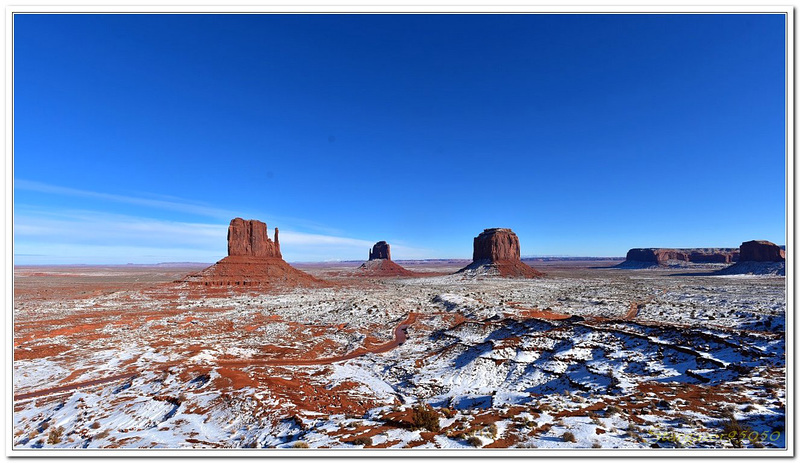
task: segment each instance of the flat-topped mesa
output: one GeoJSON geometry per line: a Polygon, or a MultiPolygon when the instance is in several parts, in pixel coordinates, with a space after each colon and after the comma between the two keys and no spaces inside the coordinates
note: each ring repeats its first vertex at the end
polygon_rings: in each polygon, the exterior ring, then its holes
{"type": "Polygon", "coordinates": [[[391,260],[391,256],[390,245],[385,241],[379,241],[372,247],[369,253],[369,260],[384,259],[391,260]]]}
{"type": "Polygon", "coordinates": [[[778,276],[785,276],[785,249],[769,241],[763,240],[754,240],[741,243],[738,262],[715,273],[722,275],[741,275],[746,274],[755,275],[778,276]]]}
{"type": "Polygon", "coordinates": [[[652,265],[665,265],[670,262],[703,263],[730,263],[738,260],[739,252],[738,248],[695,248],[681,249],[659,248],[634,248],[629,250],[626,256],[626,260],[622,266],[639,264],[652,265]]]}
{"type": "Polygon", "coordinates": [[[257,220],[246,220],[239,218],[234,218],[229,225],[227,240],[228,240],[228,256],[241,256],[275,258],[282,258],[278,237],[278,228],[275,229],[274,241],[270,240],[267,234],[267,227],[265,223],[257,220]]]}
{"type": "Polygon", "coordinates": [[[505,228],[488,228],[474,238],[473,261],[488,260],[492,262],[508,260],[521,260],[520,246],[518,237],[511,229],[505,228]]]}
{"type": "Polygon", "coordinates": [[[753,241],[743,242],[740,247],[740,262],[785,262],[785,251],[775,244],[769,241],[763,240],[751,240],[753,241]]]}
{"type": "Polygon", "coordinates": [[[476,276],[487,275],[493,275],[505,277],[513,277],[532,278],[544,275],[521,261],[521,255],[519,239],[511,229],[505,228],[487,228],[473,239],[473,262],[458,272],[476,276]]]}

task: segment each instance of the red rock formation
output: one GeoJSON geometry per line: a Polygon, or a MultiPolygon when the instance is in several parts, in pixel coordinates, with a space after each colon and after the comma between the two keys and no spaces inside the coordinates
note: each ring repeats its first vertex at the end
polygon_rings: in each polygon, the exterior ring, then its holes
{"type": "Polygon", "coordinates": [[[378,241],[372,248],[369,253],[369,260],[359,267],[357,275],[362,276],[379,277],[388,276],[386,277],[397,276],[413,276],[417,273],[408,270],[399,265],[391,260],[390,245],[385,241],[378,241]]]}
{"type": "Polygon", "coordinates": [[[384,259],[391,260],[391,256],[390,245],[385,241],[378,241],[372,248],[369,253],[369,260],[384,259]]]}
{"type": "Polygon", "coordinates": [[[730,263],[736,261],[739,253],[737,249],[731,248],[704,248],[682,249],[652,248],[635,248],[628,251],[626,258],[626,262],[648,263],[654,265],[663,265],[671,261],[698,263],[730,263]]]}
{"type": "Polygon", "coordinates": [[[403,267],[388,259],[374,259],[366,262],[359,267],[357,275],[361,276],[380,277],[411,276],[417,276],[418,274],[403,267]]]}
{"type": "Polygon", "coordinates": [[[280,284],[292,286],[299,285],[317,285],[323,282],[303,272],[292,267],[282,259],[278,237],[278,231],[276,227],[273,241],[268,238],[266,224],[256,220],[246,220],[237,217],[231,221],[228,231],[228,256],[199,273],[188,276],[185,281],[208,286],[259,286],[280,284]]]}
{"type": "Polygon", "coordinates": [[[521,254],[518,236],[510,229],[502,228],[486,229],[473,240],[473,262],[458,272],[459,273],[494,274],[505,277],[514,277],[531,278],[538,277],[544,274],[523,263],[520,258],[521,254]]]}
{"type": "Polygon", "coordinates": [[[753,241],[743,242],[740,247],[740,262],[752,261],[753,262],[778,262],[785,261],[785,251],[775,244],[771,242],[763,240],[751,240],[753,241]]]}
{"type": "Polygon", "coordinates": [[[268,257],[282,258],[279,245],[277,227],[275,233],[275,241],[271,241],[268,236],[266,224],[257,220],[244,220],[240,218],[236,218],[231,221],[228,231],[228,256],[235,256],[268,257]]]}
{"type": "Polygon", "coordinates": [[[505,228],[493,228],[491,229],[486,229],[476,237],[474,239],[473,261],[486,260],[494,261],[516,260],[520,260],[521,255],[520,250],[519,240],[517,236],[512,230],[505,228]]]}

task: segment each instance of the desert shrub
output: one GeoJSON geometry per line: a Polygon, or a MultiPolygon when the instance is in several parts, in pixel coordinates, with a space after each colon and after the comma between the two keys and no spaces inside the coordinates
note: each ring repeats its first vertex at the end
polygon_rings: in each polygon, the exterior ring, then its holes
{"type": "Polygon", "coordinates": [[[64,432],[64,428],[59,426],[59,427],[51,429],[50,433],[48,435],[47,443],[52,445],[60,443],[64,432]]]}
{"type": "Polygon", "coordinates": [[[472,436],[468,438],[466,442],[470,445],[474,447],[481,447],[483,444],[481,440],[481,439],[476,436],[472,436]]]}
{"type": "Polygon", "coordinates": [[[495,423],[493,423],[488,427],[488,431],[490,435],[493,439],[496,439],[498,434],[498,429],[495,423]]]}
{"type": "Polygon", "coordinates": [[[549,411],[550,411],[554,408],[551,405],[547,403],[542,403],[544,404],[540,404],[535,408],[537,409],[539,413],[549,411]]]}
{"type": "Polygon", "coordinates": [[[359,436],[350,442],[354,445],[371,446],[372,445],[372,441],[371,437],[365,436],[359,436]]]}
{"type": "Polygon", "coordinates": [[[412,420],[413,424],[416,429],[426,429],[432,432],[437,432],[440,430],[439,421],[439,414],[434,410],[427,406],[415,406],[412,412],[412,420]]]}
{"type": "Polygon", "coordinates": [[[103,439],[109,435],[110,434],[110,430],[108,429],[106,429],[94,436],[94,439],[103,439]]]}
{"type": "Polygon", "coordinates": [[[98,421],[94,421],[90,426],[91,429],[99,429],[100,427],[100,422],[98,421]]]}
{"type": "Polygon", "coordinates": [[[456,415],[456,411],[450,408],[442,408],[441,411],[443,415],[447,418],[452,418],[456,415]]]}
{"type": "Polygon", "coordinates": [[[576,439],[573,433],[568,431],[561,435],[563,441],[566,442],[570,442],[575,443],[576,439]]]}
{"type": "Polygon", "coordinates": [[[592,448],[602,448],[602,446],[599,442],[595,441],[592,445],[592,448]]]}
{"type": "Polygon", "coordinates": [[[750,427],[739,421],[734,418],[729,418],[724,424],[722,430],[722,435],[724,439],[728,439],[734,447],[741,448],[743,439],[750,435],[756,436],[759,434],[752,431],[750,427]]]}
{"type": "Polygon", "coordinates": [[[302,441],[297,441],[293,444],[292,448],[309,448],[309,446],[306,442],[302,441]]]}
{"type": "Polygon", "coordinates": [[[724,418],[728,419],[730,421],[736,421],[735,419],[735,415],[736,407],[729,405],[724,408],[721,413],[721,417],[724,418]]]}

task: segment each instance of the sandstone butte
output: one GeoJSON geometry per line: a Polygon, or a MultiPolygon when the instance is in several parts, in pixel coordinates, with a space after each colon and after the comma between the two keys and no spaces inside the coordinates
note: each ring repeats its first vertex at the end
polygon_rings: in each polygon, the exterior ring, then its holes
{"type": "Polygon", "coordinates": [[[729,263],[736,262],[739,258],[739,249],[735,248],[698,248],[680,249],[658,248],[635,248],[629,250],[626,256],[626,262],[634,262],[651,263],[655,265],[661,265],[671,261],[678,261],[694,263],[729,263]]]}
{"type": "Polygon", "coordinates": [[[278,229],[274,230],[274,241],[268,237],[266,224],[257,220],[246,220],[239,218],[234,218],[229,225],[227,238],[228,242],[228,256],[200,272],[187,276],[187,282],[208,286],[256,286],[280,284],[292,286],[318,284],[322,282],[310,275],[294,268],[282,259],[280,248],[278,229]]]}
{"type": "Polygon", "coordinates": [[[491,228],[485,230],[473,239],[473,263],[462,269],[458,273],[474,270],[484,269],[503,277],[533,278],[545,275],[534,269],[521,261],[521,254],[518,236],[510,229],[506,228],[491,228]]]}
{"type": "Polygon", "coordinates": [[[785,262],[785,251],[775,244],[769,241],[763,240],[754,240],[743,242],[740,247],[740,262],[785,262]]]}
{"type": "Polygon", "coordinates": [[[369,260],[360,266],[357,275],[368,276],[414,276],[416,273],[406,269],[391,260],[391,254],[390,245],[385,241],[379,241],[369,250],[369,260]]]}

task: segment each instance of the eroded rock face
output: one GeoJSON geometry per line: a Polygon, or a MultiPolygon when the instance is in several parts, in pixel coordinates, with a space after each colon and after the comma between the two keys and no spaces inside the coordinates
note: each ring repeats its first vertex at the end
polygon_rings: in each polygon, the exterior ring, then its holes
{"type": "Polygon", "coordinates": [[[730,263],[738,260],[739,253],[738,249],[728,248],[706,248],[684,249],[654,248],[635,248],[628,251],[625,261],[634,262],[651,263],[655,265],[659,265],[671,261],[698,263],[730,263]]]}
{"type": "Polygon", "coordinates": [[[751,240],[753,241],[743,242],[740,248],[740,262],[780,262],[785,261],[785,251],[775,244],[771,242],[763,240],[751,240]]]}
{"type": "Polygon", "coordinates": [[[369,253],[369,260],[384,259],[391,260],[391,256],[390,245],[385,241],[378,241],[372,248],[369,253]]]}
{"type": "Polygon", "coordinates": [[[475,276],[486,275],[496,275],[504,277],[527,278],[534,278],[544,275],[521,261],[521,256],[519,240],[517,236],[510,228],[491,228],[485,230],[473,239],[473,262],[458,273],[474,274],[475,276]]]}
{"type": "Polygon", "coordinates": [[[521,256],[519,240],[517,236],[511,229],[505,228],[491,228],[485,230],[476,237],[474,239],[473,261],[477,261],[488,260],[492,262],[512,260],[513,261],[519,261],[521,256]]]}
{"type": "Polygon", "coordinates": [[[282,258],[278,238],[278,228],[275,229],[274,241],[270,240],[267,234],[267,227],[265,223],[257,220],[246,220],[239,218],[234,218],[229,225],[228,234],[228,256],[235,256],[264,257],[278,258],[282,258]]]}

